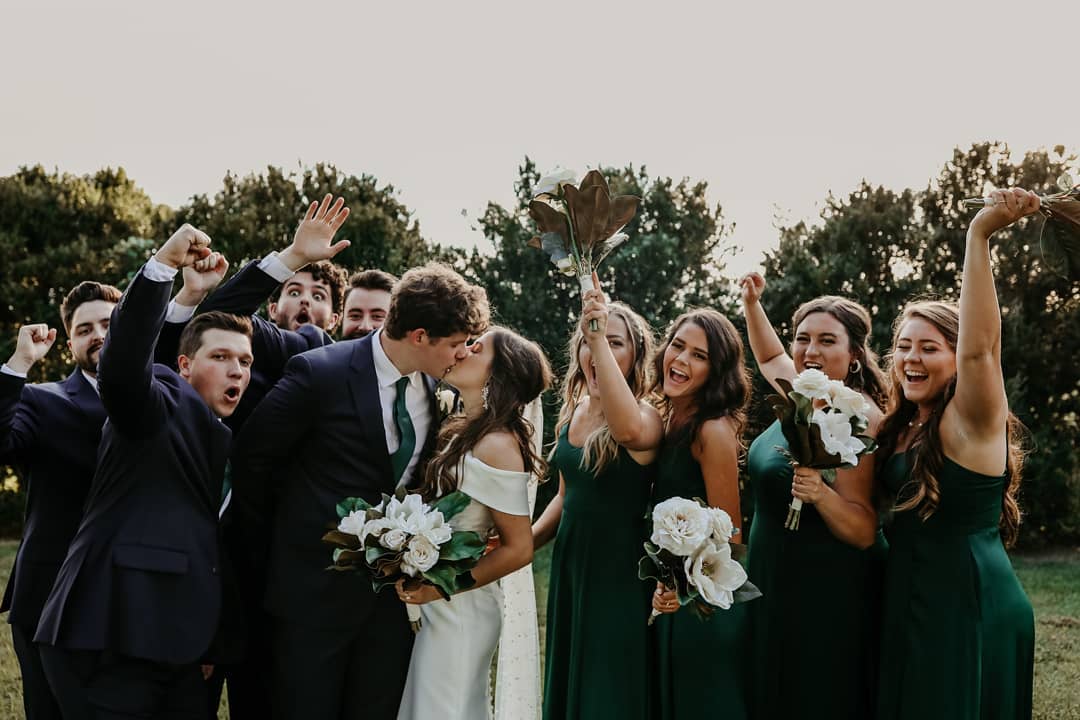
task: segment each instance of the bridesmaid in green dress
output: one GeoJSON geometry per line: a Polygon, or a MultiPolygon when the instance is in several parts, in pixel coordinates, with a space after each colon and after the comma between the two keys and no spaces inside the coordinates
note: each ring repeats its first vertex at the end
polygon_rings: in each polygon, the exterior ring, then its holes
{"type": "MultiPolygon", "coordinates": [[[[764,597],[750,606],[752,648],[750,658],[755,716],[767,720],[798,717],[806,719],[867,718],[872,716],[881,586],[885,549],[873,503],[874,459],[865,454],[856,468],[838,470],[834,484],[825,484],[817,470],[793,467],[777,449],[787,445],[777,421],[754,441],[748,453],[748,473],[756,505],[749,540],[748,573],[764,597]],[[792,496],[804,501],[799,527],[795,532],[783,527],[792,496]]],[[[777,379],[790,380],[806,368],[815,368],[863,393],[871,407],[868,434],[875,435],[885,394],[885,379],[867,342],[871,329],[870,315],[861,305],[841,297],[823,296],[800,305],[793,318],[794,338],[789,357],[759,301],[766,281],[754,272],[742,279],[742,298],[751,347],[761,372],[778,393],[777,379]]]]}
{"type": "Polygon", "coordinates": [[[648,361],[652,346],[651,331],[643,319],[623,304],[605,302],[600,290],[586,292],[581,322],[569,344],[570,363],[564,383],[564,403],[556,427],[557,444],[551,460],[560,477],[559,492],[532,528],[537,549],[555,536],[548,599],[543,717],[552,720],[644,720],[649,717],[651,669],[648,626],[650,586],[637,577],[637,565],[642,553],[653,463],[663,436],[659,413],[644,400],[648,387],[648,361]],[[598,331],[589,331],[589,320],[598,320],[598,331]]]}
{"type": "Polygon", "coordinates": [[[990,259],[989,238],[996,231],[1039,209],[1039,197],[1021,189],[991,192],[993,205],[978,212],[968,230],[959,305],[934,301],[910,302],[897,320],[894,331],[889,411],[880,431],[881,479],[896,495],[895,515],[889,531],[890,551],[886,574],[877,718],[881,720],[944,718],[951,720],[1028,720],[1031,716],[1035,624],[1031,606],[1012,569],[1005,547],[1016,539],[1021,514],[1016,500],[1021,474],[1018,421],[1009,411],[1001,367],[1001,323],[990,259]]]}
{"type": "MultiPolygon", "coordinates": [[[[681,315],[672,325],[654,363],[654,391],[662,397],[659,403],[665,422],[665,443],[658,462],[653,504],[675,496],[700,499],[727,512],[737,530],[741,528],[738,474],[741,440],[751,389],[741,337],[730,321],[716,310],[700,309],[681,315]]],[[[745,662],[746,604],[737,604],[726,610],[718,610],[704,621],[687,610],[680,612],[675,593],[658,584],[653,597],[653,608],[662,614],[654,624],[657,647],[656,690],[656,716],[662,720],[743,719],[748,717],[743,666],[745,662]]]]}

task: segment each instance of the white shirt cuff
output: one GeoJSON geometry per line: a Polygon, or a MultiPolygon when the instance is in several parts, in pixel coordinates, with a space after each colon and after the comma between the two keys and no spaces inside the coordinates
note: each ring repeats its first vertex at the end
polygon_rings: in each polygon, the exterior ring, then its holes
{"type": "Polygon", "coordinates": [[[185,323],[191,319],[195,313],[197,307],[180,304],[173,299],[169,303],[165,319],[166,322],[177,324],[185,323]]]}
{"type": "Polygon", "coordinates": [[[167,265],[151,257],[144,265],[142,271],[144,277],[149,280],[155,282],[159,282],[170,281],[174,279],[177,273],[177,269],[167,265]]]}
{"type": "Polygon", "coordinates": [[[258,265],[259,269],[266,273],[280,283],[283,283],[290,279],[295,273],[279,259],[277,252],[272,252],[263,258],[258,265]]]}
{"type": "Polygon", "coordinates": [[[11,369],[5,363],[0,365],[0,373],[26,379],[27,377],[27,373],[20,373],[15,371],[11,369]]]}

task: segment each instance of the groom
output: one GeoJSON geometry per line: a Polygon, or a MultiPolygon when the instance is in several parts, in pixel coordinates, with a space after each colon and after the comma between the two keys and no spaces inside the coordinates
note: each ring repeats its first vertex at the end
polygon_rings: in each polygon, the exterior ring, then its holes
{"type": "MultiPolygon", "coordinates": [[[[336,503],[352,495],[376,503],[382,494],[419,481],[437,432],[434,381],[468,353],[467,340],[483,332],[490,318],[485,290],[471,285],[448,267],[431,264],[408,271],[395,287],[384,327],[364,338],[311,350],[289,360],[285,375],[248,418],[237,439],[233,456],[234,502],[260,514],[276,494],[276,506],[271,539],[266,607],[274,617],[275,705],[282,718],[392,720],[396,715],[408,666],[412,637],[403,605],[391,591],[375,595],[366,576],[328,571],[332,551],[320,541],[328,526],[336,521],[336,503]]],[[[304,262],[312,262],[335,252],[332,246],[308,250],[304,262]]]]}

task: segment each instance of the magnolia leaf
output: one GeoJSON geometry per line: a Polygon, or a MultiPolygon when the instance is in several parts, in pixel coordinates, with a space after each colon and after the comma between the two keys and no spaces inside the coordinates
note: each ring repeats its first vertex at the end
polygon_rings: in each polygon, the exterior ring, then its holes
{"type": "Polygon", "coordinates": [[[821,475],[824,482],[829,485],[834,485],[836,478],[836,469],[832,468],[821,468],[819,471],[821,475]]]}
{"type": "Polygon", "coordinates": [[[753,583],[748,580],[733,593],[734,601],[736,603],[746,602],[763,596],[763,593],[753,583]]]}
{"type": "Polygon", "coordinates": [[[459,490],[443,496],[436,501],[431,505],[431,509],[440,511],[444,519],[448,521],[459,513],[470,504],[471,498],[466,494],[459,490]]]}
{"type": "Polygon", "coordinates": [[[352,534],[339,531],[335,529],[328,532],[321,538],[323,542],[334,546],[352,550],[362,550],[362,544],[359,537],[352,534]]]}
{"type": "Polygon", "coordinates": [[[604,231],[607,238],[613,235],[627,225],[634,217],[641,201],[639,197],[628,195],[622,195],[611,199],[607,225],[604,231]]]}
{"type": "Polygon", "coordinates": [[[1044,222],[1040,238],[1040,247],[1044,262],[1053,273],[1072,282],[1080,278],[1080,201],[1069,199],[1054,202],[1048,209],[1048,217],[1044,222]]]}
{"type": "Polygon", "coordinates": [[[404,501],[408,493],[407,489],[404,487],[397,487],[394,493],[394,497],[400,502],[404,501]]]}
{"type": "Polygon", "coordinates": [[[359,550],[345,549],[338,548],[333,551],[333,559],[335,564],[341,566],[350,566],[363,565],[365,562],[365,553],[359,550]]]}
{"type": "Polygon", "coordinates": [[[542,239],[538,236],[532,236],[527,242],[527,246],[537,249],[542,249],[542,239]]]}
{"type": "Polygon", "coordinates": [[[362,498],[356,497],[349,497],[336,504],[336,511],[339,518],[343,518],[347,516],[351,513],[358,510],[367,510],[373,507],[362,498]]]}
{"type": "Polygon", "coordinates": [[[471,531],[455,531],[450,539],[440,547],[440,564],[445,560],[452,561],[466,559],[480,559],[486,546],[486,542],[478,533],[471,531]]]}
{"type": "Polygon", "coordinates": [[[532,200],[529,205],[529,214],[536,223],[541,233],[554,232],[562,236],[564,240],[568,237],[567,226],[567,216],[547,203],[539,200],[532,200]]]}
{"type": "Polygon", "coordinates": [[[604,192],[608,194],[608,186],[605,178],[601,172],[597,170],[591,170],[584,176],[577,189],[583,192],[588,188],[597,186],[602,187],[604,192]]]}

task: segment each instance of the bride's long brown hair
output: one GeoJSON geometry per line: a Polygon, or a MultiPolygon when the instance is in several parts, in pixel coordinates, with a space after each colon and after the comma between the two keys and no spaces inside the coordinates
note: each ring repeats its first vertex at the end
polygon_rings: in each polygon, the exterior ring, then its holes
{"type": "Polygon", "coordinates": [[[546,471],[546,461],[533,450],[532,432],[543,432],[543,428],[536,428],[521,414],[524,407],[552,385],[552,373],[547,357],[536,344],[505,328],[497,327],[491,330],[489,340],[493,349],[491,372],[487,382],[486,410],[474,417],[456,416],[445,422],[439,431],[437,452],[428,463],[420,490],[423,497],[428,501],[456,490],[458,486],[456,471],[462,463],[466,454],[488,433],[507,430],[516,438],[523,458],[525,471],[542,477],[546,471]]]}

